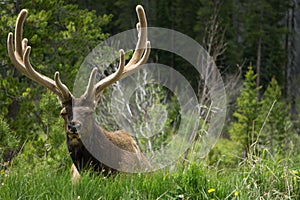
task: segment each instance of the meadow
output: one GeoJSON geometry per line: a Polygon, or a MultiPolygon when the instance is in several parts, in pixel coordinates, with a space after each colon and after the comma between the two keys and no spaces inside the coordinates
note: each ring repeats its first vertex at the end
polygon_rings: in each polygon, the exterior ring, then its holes
{"type": "Polygon", "coordinates": [[[171,167],[147,174],[127,174],[121,173],[107,177],[88,171],[84,173],[77,183],[72,183],[69,171],[66,167],[51,166],[45,163],[28,164],[12,166],[7,172],[2,171],[0,178],[0,199],[6,200],[15,199],[81,199],[180,199],[273,199],[300,199],[300,156],[295,157],[287,157],[279,159],[268,156],[265,158],[253,156],[251,158],[245,159],[236,166],[229,167],[213,165],[207,165],[205,160],[199,163],[192,163],[179,161],[171,167]]]}

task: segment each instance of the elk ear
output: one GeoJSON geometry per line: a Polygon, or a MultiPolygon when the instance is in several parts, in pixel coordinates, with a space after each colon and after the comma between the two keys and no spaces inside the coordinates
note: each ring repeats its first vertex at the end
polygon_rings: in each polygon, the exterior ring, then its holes
{"type": "Polygon", "coordinates": [[[98,71],[97,68],[94,68],[91,73],[90,76],[88,84],[86,90],[84,94],[84,96],[87,100],[91,100],[93,103],[95,99],[95,86],[97,71],[98,71]]]}

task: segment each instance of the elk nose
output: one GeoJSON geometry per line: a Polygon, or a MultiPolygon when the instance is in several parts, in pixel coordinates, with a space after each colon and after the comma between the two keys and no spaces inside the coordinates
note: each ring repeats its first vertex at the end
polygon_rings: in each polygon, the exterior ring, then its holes
{"type": "Polygon", "coordinates": [[[73,121],[69,123],[68,128],[69,132],[70,132],[74,133],[79,132],[81,126],[80,123],[78,123],[73,121]]]}

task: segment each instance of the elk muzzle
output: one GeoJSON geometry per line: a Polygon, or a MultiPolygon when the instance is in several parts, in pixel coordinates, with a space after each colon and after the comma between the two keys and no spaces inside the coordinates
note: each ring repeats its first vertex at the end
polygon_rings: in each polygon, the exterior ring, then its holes
{"type": "Polygon", "coordinates": [[[73,121],[71,121],[67,126],[67,142],[71,147],[75,147],[79,145],[80,143],[80,137],[79,133],[81,126],[81,124],[79,123],[77,123],[73,121]]]}
{"type": "Polygon", "coordinates": [[[71,133],[75,134],[80,132],[81,124],[78,122],[72,121],[68,124],[67,129],[68,127],[68,132],[71,133]]]}

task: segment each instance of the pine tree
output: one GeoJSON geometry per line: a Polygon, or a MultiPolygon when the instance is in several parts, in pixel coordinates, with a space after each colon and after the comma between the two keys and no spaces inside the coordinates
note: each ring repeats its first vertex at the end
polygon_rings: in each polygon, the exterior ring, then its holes
{"type": "Polygon", "coordinates": [[[258,99],[258,93],[261,87],[256,87],[256,75],[253,70],[251,64],[248,68],[248,71],[245,76],[245,80],[243,84],[244,86],[241,91],[240,95],[237,99],[237,108],[233,115],[236,119],[236,121],[232,121],[229,131],[231,139],[236,141],[240,144],[242,149],[247,157],[250,152],[251,145],[255,142],[259,129],[262,125],[261,121],[258,121],[258,113],[260,109],[261,105],[260,101],[258,99]]]}
{"type": "Polygon", "coordinates": [[[278,83],[274,77],[273,77],[266,90],[263,95],[262,100],[261,118],[264,118],[265,122],[264,128],[262,129],[260,142],[263,147],[269,148],[271,152],[275,153],[284,150],[286,144],[289,138],[289,133],[288,128],[290,125],[290,121],[289,106],[286,106],[286,104],[282,99],[281,89],[278,83]]]}

